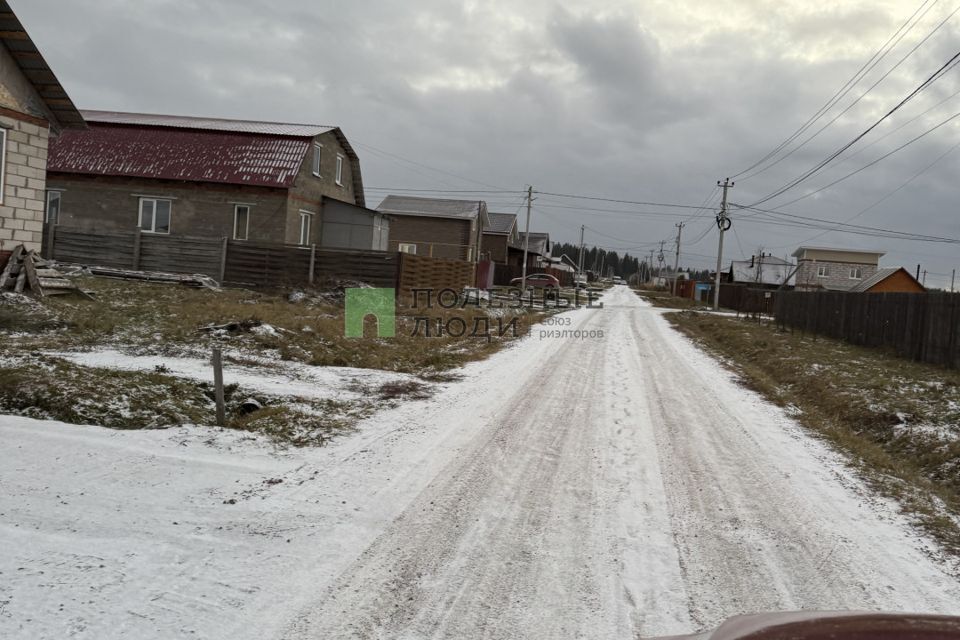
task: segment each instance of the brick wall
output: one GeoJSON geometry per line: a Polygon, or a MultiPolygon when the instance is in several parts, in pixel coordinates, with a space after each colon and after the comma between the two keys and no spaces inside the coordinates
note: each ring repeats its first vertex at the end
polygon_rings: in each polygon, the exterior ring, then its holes
{"type": "Polygon", "coordinates": [[[302,163],[290,195],[287,211],[286,231],[283,242],[296,245],[300,239],[300,210],[306,211],[314,214],[311,232],[311,243],[320,244],[320,229],[322,222],[322,197],[326,197],[356,204],[352,169],[350,160],[335,134],[330,131],[314,138],[314,143],[322,144],[320,177],[313,175],[313,165],[314,147],[312,143],[302,163]],[[341,184],[336,183],[336,164],[338,153],[343,159],[341,184]]]}
{"type": "Polygon", "coordinates": [[[31,122],[7,115],[0,115],[0,127],[6,130],[6,141],[3,193],[3,201],[0,205],[0,249],[7,249],[22,243],[29,249],[40,250],[44,220],[46,179],[45,175],[49,134],[49,128],[35,120],[31,122]]]}
{"type": "Polygon", "coordinates": [[[860,280],[868,278],[876,273],[878,268],[876,264],[829,261],[820,260],[814,261],[802,260],[797,271],[795,283],[798,288],[815,288],[848,289],[858,284],[860,280]],[[850,278],[850,270],[857,267],[861,269],[861,279],[855,279],[850,278]],[[824,277],[818,276],[819,267],[826,267],[828,274],[824,277]]]}
{"type": "Polygon", "coordinates": [[[99,232],[133,231],[138,225],[140,195],[172,198],[170,236],[233,237],[234,210],[237,203],[250,204],[249,241],[285,242],[287,192],[283,189],[202,183],[187,183],[174,181],[51,173],[48,179],[49,189],[62,189],[60,224],[73,228],[99,232]]]}

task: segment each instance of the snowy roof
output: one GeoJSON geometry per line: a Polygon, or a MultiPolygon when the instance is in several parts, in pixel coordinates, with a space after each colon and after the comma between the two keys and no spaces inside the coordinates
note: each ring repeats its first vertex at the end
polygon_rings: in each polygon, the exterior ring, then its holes
{"type": "Polygon", "coordinates": [[[794,279],[793,271],[794,265],[781,259],[770,256],[756,257],[752,260],[742,261],[731,261],[732,282],[758,283],[763,284],[779,285],[789,278],[786,284],[792,284],[794,279]]]}
{"type": "Polygon", "coordinates": [[[404,215],[447,218],[473,219],[482,214],[486,223],[486,203],[478,200],[456,200],[410,196],[388,195],[376,209],[381,212],[397,215],[404,215]]]}
{"type": "Polygon", "coordinates": [[[332,126],[309,124],[298,124],[227,119],[154,114],[148,114],[92,110],[82,110],[85,121],[102,123],[203,130],[299,137],[308,137],[312,138],[337,128],[332,126]]]}
{"type": "Polygon", "coordinates": [[[488,223],[484,229],[484,233],[499,234],[508,235],[515,226],[517,217],[516,214],[490,212],[488,214],[488,223]]]}

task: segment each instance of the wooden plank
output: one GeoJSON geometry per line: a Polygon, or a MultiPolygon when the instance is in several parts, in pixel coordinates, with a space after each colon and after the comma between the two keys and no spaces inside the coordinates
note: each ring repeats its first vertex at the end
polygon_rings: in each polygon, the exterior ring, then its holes
{"type": "Polygon", "coordinates": [[[22,244],[15,247],[6,264],[2,272],[0,272],[0,290],[4,289],[11,280],[10,276],[11,276],[14,266],[18,265],[25,247],[22,244]]]}
{"type": "Polygon", "coordinates": [[[23,262],[25,275],[31,290],[42,298],[44,293],[39,281],[33,262],[34,255],[35,251],[31,250],[28,253],[23,262]]]}
{"type": "Polygon", "coordinates": [[[15,293],[19,294],[23,292],[26,281],[26,270],[22,270],[17,279],[14,288],[15,293]]]}

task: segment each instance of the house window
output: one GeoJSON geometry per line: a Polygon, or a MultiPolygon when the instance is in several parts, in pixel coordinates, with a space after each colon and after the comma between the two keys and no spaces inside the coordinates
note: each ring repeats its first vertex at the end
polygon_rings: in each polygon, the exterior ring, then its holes
{"type": "Polygon", "coordinates": [[[342,186],[342,176],[343,160],[343,156],[338,154],[336,160],[336,169],[335,180],[336,184],[342,186]]]}
{"type": "Polygon", "coordinates": [[[7,131],[6,129],[0,128],[0,204],[4,204],[5,180],[5,175],[6,171],[5,162],[6,153],[7,131]]]}
{"type": "Polygon", "coordinates": [[[862,279],[862,271],[861,267],[852,267],[849,271],[849,278],[852,279],[858,279],[856,280],[862,279]]]}
{"type": "Polygon", "coordinates": [[[235,208],[233,238],[236,240],[248,240],[250,209],[249,205],[241,205],[237,204],[235,208]]]}
{"type": "Polygon", "coordinates": [[[309,245],[311,238],[311,230],[313,214],[306,211],[300,211],[300,236],[299,245],[309,245]]]}
{"type": "Polygon", "coordinates": [[[60,191],[47,191],[46,214],[46,223],[58,224],[59,220],[59,215],[61,207],[61,197],[62,195],[60,191]]]}
{"type": "Polygon", "coordinates": [[[829,269],[827,265],[819,265],[817,271],[817,276],[822,278],[829,276],[829,269]]]}
{"type": "Polygon", "coordinates": [[[415,243],[398,243],[398,248],[399,252],[411,254],[417,254],[417,247],[415,243]]]}
{"type": "Polygon", "coordinates": [[[321,165],[322,149],[322,145],[318,144],[314,144],[314,152],[312,162],[312,172],[314,176],[321,177],[321,165]]]}
{"type": "Polygon", "coordinates": [[[171,200],[152,198],[140,198],[140,222],[139,226],[142,231],[150,233],[158,233],[169,234],[171,221],[171,200]]]}

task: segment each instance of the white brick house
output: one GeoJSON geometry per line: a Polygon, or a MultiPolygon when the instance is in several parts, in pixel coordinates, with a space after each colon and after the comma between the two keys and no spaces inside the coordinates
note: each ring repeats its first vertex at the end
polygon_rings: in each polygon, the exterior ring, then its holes
{"type": "Polygon", "coordinates": [[[85,127],[83,119],[63,89],[6,1],[0,0],[0,250],[9,250],[21,243],[28,249],[40,250],[47,209],[50,201],[52,215],[56,216],[56,194],[49,196],[46,187],[46,173],[48,142],[51,135],[55,136],[64,128],[85,127]]]}
{"type": "Polygon", "coordinates": [[[799,289],[816,289],[849,290],[855,287],[862,281],[876,274],[879,268],[879,261],[885,252],[878,251],[817,247],[800,247],[792,254],[797,260],[798,265],[795,278],[795,286],[799,289]]]}

